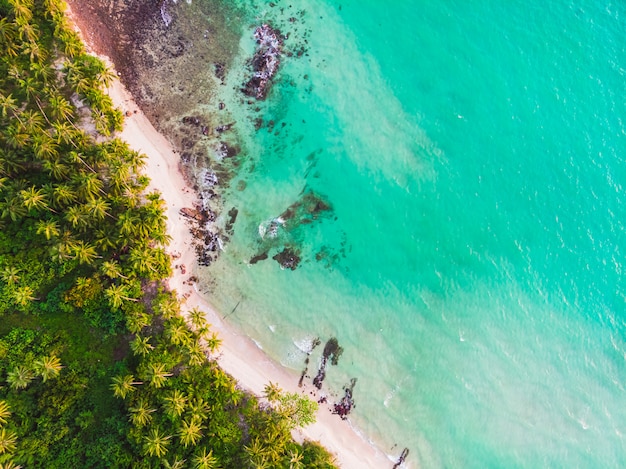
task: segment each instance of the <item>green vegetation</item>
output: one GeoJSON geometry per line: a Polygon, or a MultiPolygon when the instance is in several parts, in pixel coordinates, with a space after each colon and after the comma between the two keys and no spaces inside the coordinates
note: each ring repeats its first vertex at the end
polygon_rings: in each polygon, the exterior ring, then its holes
{"type": "Polygon", "coordinates": [[[163,281],[171,274],[162,198],[156,193],[146,193],[147,179],[140,174],[144,158],[112,135],[122,127],[123,118],[103,89],[114,77],[101,61],[87,54],[78,36],[68,25],[61,0],[0,0],[0,199],[0,467],[181,468],[333,468],[331,456],[315,443],[296,444],[291,437],[291,429],[313,422],[316,404],[268,384],[266,404],[240,390],[212,358],[220,344],[199,310],[183,316],[175,293],[165,290],[163,281]]]}

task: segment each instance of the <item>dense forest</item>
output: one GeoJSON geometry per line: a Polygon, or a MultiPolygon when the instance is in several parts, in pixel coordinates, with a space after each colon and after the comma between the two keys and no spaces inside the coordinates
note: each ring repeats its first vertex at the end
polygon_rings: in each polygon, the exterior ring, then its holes
{"type": "Polygon", "coordinates": [[[297,468],[333,468],[332,457],[315,442],[293,442],[290,430],[313,421],[317,404],[268,384],[264,399],[245,392],[217,364],[214,357],[220,343],[200,310],[182,311],[175,292],[167,291],[166,281],[171,271],[163,203],[158,192],[147,193],[148,179],[140,173],[145,158],[114,136],[123,127],[123,116],[104,91],[115,77],[99,59],[89,55],[64,14],[64,3],[59,0],[0,0],[0,331],[0,468],[297,468]]]}

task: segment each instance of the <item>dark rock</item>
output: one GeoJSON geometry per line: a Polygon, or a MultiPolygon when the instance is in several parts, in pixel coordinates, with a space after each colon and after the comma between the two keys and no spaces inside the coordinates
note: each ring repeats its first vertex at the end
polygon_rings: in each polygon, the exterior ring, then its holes
{"type": "Polygon", "coordinates": [[[297,250],[286,247],[284,250],[272,257],[272,259],[276,260],[282,267],[294,270],[297,268],[301,260],[299,253],[297,250]]]}
{"type": "Polygon", "coordinates": [[[400,467],[406,460],[406,457],[407,459],[409,453],[409,449],[405,447],[402,452],[399,458],[395,464],[394,465],[392,469],[396,469],[400,467]]]}
{"type": "Polygon", "coordinates": [[[251,264],[255,264],[260,261],[265,260],[268,258],[268,253],[267,251],[260,254],[256,255],[250,259],[249,263],[251,264]]]}
{"type": "Polygon", "coordinates": [[[320,390],[326,374],[326,368],[329,358],[332,365],[337,365],[339,358],[343,352],[343,348],[339,346],[337,338],[330,338],[325,345],[322,355],[321,363],[316,376],[313,381],[314,387],[315,385],[320,390]]]}
{"type": "Polygon", "coordinates": [[[207,220],[207,217],[200,212],[199,210],[192,208],[185,207],[180,209],[180,213],[184,216],[191,219],[195,220],[199,222],[203,222],[207,220]]]}
{"type": "Polygon", "coordinates": [[[276,74],[280,65],[280,56],[282,55],[283,41],[280,32],[267,24],[263,24],[255,29],[254,36],[257,41],[258,47],[256,52],[251,60],[253,75],[243,86],[242,91],[245,95],[261,100],[265,99],[269,90],[271,81],[276,74]]]}
{"type": "Polygon", "coordinates": [[[351,381],[350,385],[344,388],[344,395],[339,402],[334,404],[333,409],[333,414],[336,414],[340,416],[342,420],[346,420],[353,407],[354,407],[353,392],[356,382],[355,377],[351,381]]]}

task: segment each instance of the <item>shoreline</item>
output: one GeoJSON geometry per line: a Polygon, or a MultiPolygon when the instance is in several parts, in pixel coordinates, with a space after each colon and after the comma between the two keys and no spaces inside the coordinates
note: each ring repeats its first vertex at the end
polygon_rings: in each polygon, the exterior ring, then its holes
{"type": "MultiPolygon", "coordinates": [[[[107,90],[113,102],[125,115],[124,130],[115,135],[128,143],[130,147],[146,156],[144,172],[150,179],[149,190],[158,190],[166,204],[167,232],[172,238],[166,251],[172,256],[174,267],[172,276],[169,280],[169,288],[177,292],[185,311],[196,307],[203,311],[212,327],[222,341],[217,359],[218,364],[237,381],[242,388],[258,396],[262,395],[265,385],[271,382],[278,384],[284,391],[308,394],[314,390],[309,386],[298,387],[298,374],[282,366],[269,357],[250,337],[240,334],[233,326],[227,325],[216,311],[189,280],[197,264],[192,235],[185,217],[180,213],[180,209],[194,206],[197,196],[187,183],[178,164],[179,156],[165,136],[159,133],[139,107],[130,93],[118,78],[107,90]]],[[[338,466],[344,468],[377,468],[392,467],[395,461],[378,448],[347,421],[341,420],[339,416],[331,414],[329,404],[321,404],[316,416],[316,423],[294,431],[293,436],[300,441],[306,439],[319,442],[333,455],[338,466]]],[[[116,73],[112,61],[101,53],[96,53],[88,40],[88,31],[83,31],[76,26],[89,52],[101,58],[116,73]]],[[[66,14],[73,24],[77,25],[74,14],[68,4],[66,14]]]]}
{"type": "MultiPolygon", "coordinates": [[[[151,180],[149,188],[158,190],[166,203],[166,212],[168,233],[172,238],[168,248],[170,255],[181,255],[174,261],[177,266],[184,265],[184,269],[174,267],[172,276],[169,280],[169,287],[181,297],[184,309],[198,308],[205,312],[207,319],[222,341],[217,361],[224,370],[236,379],[240,386],[258,396],[262,395],[265,385],[272,381],[286,391],[307,394],[312,390],[309,386],[298,387],[298,376],[274,361],[261,350],[250,337],[244,336],[225,323],[218,314],[187,279],[193,275],[196,254],[193,245],[193,237],[189,230],[185,217],[179,213],[181,208],[192,207],[196,199],[195,193],[187,185],[177,163],[178,155],[164,136],[159,134],[135,103],[130,94],[118,80],[108,90],[114,104],[125,112],[130,111],[130,115],[125,118],[124,130],[117,135],[129,144],[131,148],[147,156],[144,172],[151,180]]],[[[336,457],[340,467],[347,468],[366,467],[379,468],[393,465],[393,461],[355,430],[348,421],[342,421],[339,416],[331,414],[327,404],[320,404],[316,423],[295,431],[294,436],[319,442],[336,457]]]]}

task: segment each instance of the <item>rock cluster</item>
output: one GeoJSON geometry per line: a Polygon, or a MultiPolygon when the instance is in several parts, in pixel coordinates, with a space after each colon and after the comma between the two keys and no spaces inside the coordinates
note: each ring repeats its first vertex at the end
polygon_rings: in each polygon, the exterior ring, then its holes
{"type": "Polygon", "coordinates": [[[242,92],[246,95],[262,101],[267,95],[271,81],[276,74],[280,65],[280,58],[282,53],[283,41],[279,31],[267,24],[263,24],[255,29],[254,36],[258,45],[258,48],[251,61],[253,76],[243,85],[242,92]]]}

